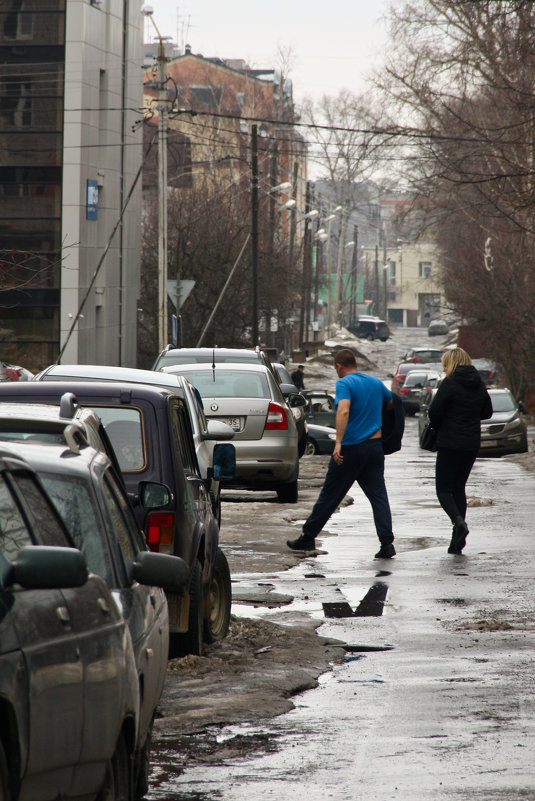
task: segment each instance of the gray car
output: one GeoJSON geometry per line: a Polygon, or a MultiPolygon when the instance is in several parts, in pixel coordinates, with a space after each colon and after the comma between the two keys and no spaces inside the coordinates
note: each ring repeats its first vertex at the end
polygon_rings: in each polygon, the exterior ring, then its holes
{"type": "Polygon", "coordinates": [[[236,449],[236,466],[234,479],[224,485],[248,489],[275,490],[281,502],[296,503],[298,496],[298,479],[299,469],[298,436],[295,420],[285,401],[279,385],[270,370],[261,364],[207,363],[165,367],[165,373],[185,376],[198,390],[202,396],[205,412],[209,418],[227,423],[235,432],[233,443],[236,449]]]}
{"type": "Polygon", "coordinates": [[[114,786],[127,793],[120,797],[131,799],[130,765],[137,738],[139,707],[139,684],[130,634],[123,616],[103,578],[88,572],[87,564],[29,464],[2,447],[0,459],[0,799],[36,801],[106,797],[114,786]]]}

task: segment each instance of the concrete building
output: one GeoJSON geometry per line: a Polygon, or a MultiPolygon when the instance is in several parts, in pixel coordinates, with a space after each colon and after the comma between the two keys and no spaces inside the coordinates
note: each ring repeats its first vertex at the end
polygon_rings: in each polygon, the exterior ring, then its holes
{"type": "Polygon", "coordinates": [[[135,365],[139,270],[141,180],[132,191],[142,160],[142,135],[139,124],[142,93],[143,23],[139,0],[6,0],[0,13],[0,341],[2,359],[18,362],[35,370],[55,361],[135,365]]]}
{"type": "Polygon", "coordinates": [[[392,323],[407,326],[427,326],[430,320],[441,316],[443,296],[439,281],[439,252],[434,242],[400,242],[397,248],[364,248],[364,263],[370,291],[374,301],[372,313],[379,314],[392,323]]]}

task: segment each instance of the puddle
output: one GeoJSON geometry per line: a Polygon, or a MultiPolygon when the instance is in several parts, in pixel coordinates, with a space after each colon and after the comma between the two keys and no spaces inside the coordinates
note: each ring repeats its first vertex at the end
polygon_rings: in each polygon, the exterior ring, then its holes
{"type": "Polygon", "coordinates": [[[442,599],[437,599],[437,603],[446,604],[459,607],[464,607],[468,605],[466,600],[461,598],[440,598],[442,599]]]}
{"type": "Polygon", "coordinates": [[[345,651],[349,653],[359,653],[374,652],[389,651],[394,649],[394,646],[389,644],[378,646],[362,644],[357,644],[353,645],[347,644],[344,647],[345,651]]]}

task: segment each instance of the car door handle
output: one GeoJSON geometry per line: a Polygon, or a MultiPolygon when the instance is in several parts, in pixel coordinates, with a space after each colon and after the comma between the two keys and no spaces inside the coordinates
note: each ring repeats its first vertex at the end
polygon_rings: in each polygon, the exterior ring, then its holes
{"type": "Polygon", "coordinates": [[[101,610],[103,614],[109,615],[110,613],[110,608],[108,603],[103,597],[99,597],[98,600],[98,605],[101,610]]]}
{"type": "Polygon", "coordinates": [[[70,625],[70,617],[68,609],[64,606],[59,606],[56,610],[58,617],[62,623],[66,626],[70,625]]]}

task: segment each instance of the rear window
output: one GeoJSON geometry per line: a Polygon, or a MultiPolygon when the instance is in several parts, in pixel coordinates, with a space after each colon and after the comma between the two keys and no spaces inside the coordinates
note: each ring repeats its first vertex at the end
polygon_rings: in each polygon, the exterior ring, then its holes
{"type": "Polygon", "coordinates": [[[404,383],[404,387],[415,387],[418,383],[423,387],[426,383],[427,373],[416,373],[410,372],[407,376],[404,383]]]}
{"type": "MultiPolygon", "coordinates": [[[[183,353],[167,353],[162,355],[158,360],[157,365],[157,369],[174,365],[184,365],[196,363],[212,363],[214,359],[214,355],[211,351],[207,353],[183,353]]],[[[261,363],[257,353],[235,355],[216,352],[215,353],[215,363],[261,363]]]]}
{"type": "Polygon", "coordinates": [[[113,405],[108,407],[104,406],[92,406],[93,411],[100,417],[115,452],[121,471],[126,472],[132,472],[144,469],[146,464],[145,443],[144,445],[142,414],[139,408],[113,405]]]}
{"type": "Polygon", "coordinates": [[[201,371],[189,370],[180,372],[199,390],[202,397],[220,397],[271,398],[268,382],[265,375],[255,372],[237,371],[217,369],[213,371],[201,371]]]}

